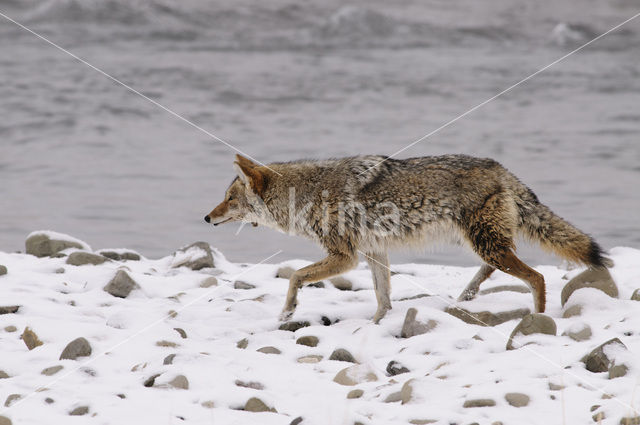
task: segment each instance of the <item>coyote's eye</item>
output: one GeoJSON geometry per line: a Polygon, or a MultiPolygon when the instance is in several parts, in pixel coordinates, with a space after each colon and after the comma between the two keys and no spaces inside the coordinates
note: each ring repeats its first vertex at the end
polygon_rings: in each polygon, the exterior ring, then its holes
{"type": "Polygon", "coordinates": [[[234,200],[233,194],[232,196],[231,194],[228,198],[228,201],[230,201],[234,200]]]}

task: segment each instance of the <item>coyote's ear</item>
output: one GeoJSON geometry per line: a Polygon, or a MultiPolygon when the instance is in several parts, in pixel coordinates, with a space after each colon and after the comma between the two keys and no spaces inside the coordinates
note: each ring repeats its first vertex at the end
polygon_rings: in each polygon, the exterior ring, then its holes
{"type": "Polygon", "coordinates": [[[234,162],[234,167],[241,181],[257,195],[262,196],[267,185],[268,177],[265,170],[260,170],[260,167],[248,159],[238,155],[236,155],[237,161],[234,162]]]}

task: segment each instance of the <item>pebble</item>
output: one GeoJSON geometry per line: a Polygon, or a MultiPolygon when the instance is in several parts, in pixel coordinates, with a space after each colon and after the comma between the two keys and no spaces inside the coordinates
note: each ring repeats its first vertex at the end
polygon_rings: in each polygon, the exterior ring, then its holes
{"type": "Polygon", "coordinates": [[[179,262],[175,262],[172,267],[174,268],[181,267],[186,267],[196,271],[206,268],[212,268],[215,266],[210,245],[205,242],[199,241],[178,250],[174,253],[174,258],[179,255],[185,255],[186,252],[193,248],[201,250],[205,252],[204,256],[193,259],[187,259],[179,262]]]}
{"type": "Polygon", "coordinates": [[[406,313],[404,321],[401,332],[401,336],[404,338],[409,338],[418,335],[424,334],[431,331],[437,326],[437,322],[434,320],[428,320],[426,324],[416,319],[417,313],[417,309],[413,308],[409,308],[406,313]]]}
{"type": "Polygon", "coordinates": [[[310,326],[310,322],[306,321],[291,321],[282,324],[279,326],[279,330],[282,330],[294,332],[302,328],[310,326]]]}
{"type": "Polygon", "coordinates": [[[4,406],[6,407],[10,407],[13,402],[22,398],[22,395],[20,394],[10,394],[5,401],[4,406]]]}
{"type": "Polygon", "coordinates": [[[168,382],[168,385],[174,388],[182,389],[187,390],[189,389],[189,382],[185,375],[177,375],[177,376],[172,379],[172,380],[168,382]]]}
{"type": "Polygon", "coordinates": [[[586,369],[592,372],[596,373],[608,371],[611,366],[613,366],[613,359],[609,359],[605,352],[605,347],[613,345],[617,345],[626,350],[626,346],[617,338],[613,338],[600,345],[594,349],[580,360],[585,363],[586,369]]]}
{"type": "Polygon", "coordinates": [[[26,327],[21,336],[21,340],[22,339],[29,350],[32,350],[37,347],[43,345],[43,343],[38,337],[36,333],[28,327],[26,327]]]}
{"type": "Polygon", "coordinates": [[[234,284],[234,289],[240,289],[247,290],[256,288],[256,286],[245,282],[243,281],[235,281],[234,284]]]}
{"type": "Polygon", "coordinates": [[[245,388],[249,388],[257,390],[262,390],[264,389],[264,385],[258,382],[250,381],[247,382],[239,380],[236,380],[234,385],[245,388]]]}
{"type": "Polygon", "coordinates": [[[341,276],[340,276],[329,279],[333,286],[340,290],[346,291],[347,290],[352,290],[353,286],[352,282],[349,280],[341,276]]]}
{"type": "Polygon", "coordinates": [[[521,393],[513,392],[505,394],[505,399],[511,406],[518,407],[523,407],[529,405],[530,398],[528,395],[521,393]]]}
{"type": "Polygon", "coordinates": [[[323,356],[319,355],[310,355],[306,356],[303,356],[297,359],[298,364],[299,363],[319,363],[323,358],[323,356]]]}
{"type": "Polygon", "coordinates": [[[0,306],[0,315],[7,314],[11,314],[15,313],[19,310],[20,306],[18,305],[14,305],[12,306],[0,306]]]}
{"type": "Polygon", "coordinates": [[[126,298],[130,294],[132,290],[140,288],[139,286],[129,275],[126,271],[122,270],[118,270],[112,280],[102,289],[115,297],[126,298]]]}
{"type": "Polygon", "coordinates": [[[185,331],[181,328],[174,328],[174,330],[182,337],[180,338],[186,339],[187,337],[187,335],[185,331]]]}
{"type": "Polygon", "coordinates": [[[169,365],[173,364],[173,361],[176,356],[176,354],[171,354],[167,356],[166,356],[163,361],[163,365],[169,365]]]}
{"type": "Polygon", "coordinates": [[[583,288],[595,288],[614,298],[618,298],[618,289],[608,269],[604,268],[597,269],[589,268],[570,280],[564,287],[561,293],[561,305],[564,306],[572,294],[577,290],[583,288]]]}
{"type": "Polygon", "coordinates": [[[466,400],[463,405],[464,408],[469,408],[488,407],[492,407],[496,405],[496,402],[492,399],[473,399],[469,400],[466,400]]]}
{"type": "Polygon", "coordinates": [[[330,356],[328,360],[345,361],[343,362],[357,363],[355,359],[350,352],[345,349],[341,348],[337,348],[339,349],[334,350],[330,356]]]}
{"type": "Polygon", "coordinates": [[[7,274],[8,270],[6,266],[2,265],[0,265],[0,276],[7,274]]]}
{"type": "Polygon", "coordinates": [[[208,277],[201,282],[199,286],[202,288],[208,288],[214,286],[218,286],[218,280],[216,277],[212,276],[210,277],[208,277]]]}
{"type": "Polygon", "coordinates": [[[630,299],[636,301],[640,301],[640,288],[637,289],[636,288],[632,295],[630,299]]]}
{"type": "Polygon", "coordinates": [[[63,351],[60,356],[59,360],[66,359],[76,360],[79,357],[83,357],[90,356],[92,352],[91,344],[84,337],[79,337],[68,344],[63,351]]]}
{"type": "Polygon", "coordinates": [[[8,417],[1,415],[0,416],[0,425],[12,425],[12,421],[8,417]]]}
{"type": "Polygon", "coordinates": [[[86,415],[89,411],[89,407],[87,406],[80,406],[78,407],[77,407],[70,412],[69,411],[69,415],[74,416],[81,416],[86,415]]]}
{"type": "Polygon", "coordinates": [[[246,403],[243,410],[250,412],[275,412],[277,413],[276,409],[268,407],[262,400],[256,397],[251,397],[246,403]]]}
{"type": "Polygon", "coordinates": [[[347,395],[347,399],[356,399],[362,397],[362,396],[364,393],[365,392],[361,389],[353,389],[355,390],[351,390],[347,395]]]}
{"type": "Polygon", "coordinates": [[[63,367],[62,365],[58,365],[54,366],[48,367],[42,370],[41,373],[43,375],[50,376],[54,375],[64,368],[63,367]]]}
{"type": "Polygon", "coordinates": [[[393,376],[401,374],[410,372],[410,370],[409,369],[398,362],[394,360],[393,360],[388,363],[388,364],[386,368],[386,372],[391,376],[393,376]]]}
{"type": "Polygon", "coordinates": [[[240,349],[246,349],[248,345],[248,339],[246,338],[244,338],[237,342],[236,347],[240,349]]]}
{"type": "Polygon", "coordinates": [[[271,346],[264,346],[266,347],[262,347],[255,351],[261,352],[267,354],[281,354],[281,352],[278,348],[271,346]]]}
{"type": "Polygon", "coordinates": [[[4,328],[5,331],[10,333],[13,332],[17,331],[17,327],[13,325],[9,325],[4,328]]]}
{"type": "Polygon", "coordinates": [[[494,326],[516,319],[520,319],[532,312],[528,309],[524,308],[494,313],[489,311],[475,312],[471,312],[467,310],[456,307],[447,307],[444,311],[466,323],[484,326],[494,326]]]}
{"type": "Polygon", "coordinates": [[[343,369],[337,373],[333,380],[335,382],[341,385],[350,386],[356,385],[363,382],[370,382],[377,381],[378,377],[375,373],[369,366],[356,364],[343,369]]]}
{"type": "Polygon", "coordinates": [[[296,344],[303,345],[311,347],[315,347],[317,346],[319,342],[319,338],[318,337],[309,335],[310,336],[303,336],[299,338],[296,340],[296,344]]]}
{"type": "Polygon", "coordinates": [[[76,266],[89,265],[98,265],[103,263],[109,259],[100,255],[82,251],[77,251],[70,254],[67,258],[66,263],[70,265],[76,266]]]}
{"type": "Polygon", "coordinates": [[[557,326],[551,317],[540,313],[533,313],[535,314],[530,314],[524,317],[518,325],[513,329],[506,346],[506,350],[512,350],[520,347],[520,344],[514,344],[514,339],[519,335],[528,336],[526,335],[538,334],[557,335],[557,326]]]}
{"type": "Polygon", "coordinates": [[[574,340],[579,342],[584,341],[590,339],[592,335],[592,329],[588,324],[584,323],[582,324],[574,325],[563,333],[562,336],[567,336],[574,340]]]}

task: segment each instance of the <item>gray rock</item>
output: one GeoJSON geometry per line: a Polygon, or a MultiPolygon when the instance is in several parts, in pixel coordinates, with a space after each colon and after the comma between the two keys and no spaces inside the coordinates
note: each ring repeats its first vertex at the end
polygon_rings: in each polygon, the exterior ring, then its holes
{"type": "Polygon", "coordinates": [[[189,383],[187,378],[183,375],[178,375],[170,381],[168,383],[169,386],[175,388],[181,389],[185,389],[185,390],[189,389],[189,383]]]}
{"type": "Polygon", "coordinates": [[[264,403],[263,401],[255,397],[251,397],[246,403],[243,410],[250,412],[272,412],[277,413],[276,408],[271,408],[264,403]]]}
{"type": "Polygon", "coordinates": [[[339,276],[329,279],[329,280],[333,285],[335,287],[340,290],[352,290],[353,286],[352,282],[344,277],[339,276]]]}
{"type": "Polygon", "coordinates": [[[7,373],[2,370],[0,370],[0,379],[6,379],[11,377],[7,374],[7,373]]]}
{"type": "Polygon", "coordinates": [[[528,395],[521,393],[514,392],[505,394],[505,399],[509,405],[516,407],[523,407],[528,405],[530,401],[530,397],[528,395]]]}
{"type": "Polygon", "coordinates": [[[401,374],[410,372],[410,370],[409,369],[398,362],[394,360],[393,360],[388,363],[388,364],[386,368],[386,372],[391,376],[393,376],[401,374]]]}
{"type": "Polygon", "coordinates": [[[319,342],[319,338],[315,336],[307,335],[309,336],[303,336],[299,338],[296,340],[296,344],[303,345],[311,347],[315,347],[317,346],[319,342]]]}
{"type": "Polygon", "coordinates": [[[40,257],[53,256],[63,250],[70,248],[85,249],[86,247],[77,242],[60,239],[52,239],[46,234],[37,233],[32,235],[25,241],[26,253],[40,257]]]}
{"type": "Polygon", "coordinates": [[[204,268],[214,268],[214,262],[210,245],[208,243],[200,241],[201,242],[196,242],[188,246],[182,248],[178,250],[174,253],[174,257],[177,255],[186,253],[189,249],[196,248],[202,250],[206,253],[204,256],[191,259],[185,261],[181,261],[173,264],[173,268],[182,267],[186,267],[191,269],[195,271],[200,270],[204,268]]]}
{"type": "Polygon", "coordinates": [[[583,324],[583,326],[578,330],[569,330],[565,331],[562,335],[567,336],[574,340],[579,342],[584,341],[590,339],[592,335],[592,331],[591,327],[587,324],[583,324]]]}
{"type": "Polygon", "coordinates": [[[176,356],[176,354],[171,354],[167,356],[166,356],[163,361],[163,365],[169,365],[173,364],[173,361],[176,356]]]}
{"type": "Polygon", "coordinates": [[[243,338],[243,339],[237,342],[236,347],[240,349],[246,349],[248,345],[248,340],[247,338],[243,338]]]}
{"type": "Polygon", "coordinates": [[[625,376],[628,372],[628,366],[624,364],[615,364],[615,360],[614,363],[609,369],[608,372],[608,378],[610,379],[614,379],[616,378],[625,376]]]}
{"type": "Polygon", "coordinates": [[[262,347],[255,351],[261,352],[267,354],[281,354],[281,351],[275,347],[271,346],[264,346],[266,347],[262,347]]]}
{"type": "Polygon", "coordinates": [[[250,381],[247,382],[239,380],[236,380],[234,385],[245,388],[249,388],[257,390],[262,390],[264,389],[264,385],[258,382],[250,381]]]}
{"type": "Polygon", "coordinates": [[[138,284],[130,277],[126,271],[122,270],[118,270],[114,277],[112,279],[103,289],[103,290],[116,297],[122,298],[126,298],[130,294],[132,290],[140,288],[138,284]]]}
{"type": "Polygon", "coordinates": [[[464,408],[491,407],[496,406],[496,402],[492,399],[472,399],[470,400],[466,400],[463,405],[464,408]]]}
{"type": "Polygon", "coordinates": [[[1,415],[0,416],[0,425],[12,425],[12,421],[8,417],[1,415]]]}
{"type": "Polygon", "coordinates": [[[0,306],[0,315],[7,314],[12,314],[18,312],[18,311],[20,307],[19,305],[13,305],[11,306],[0,306]]]}
{"type": "Polygon", "coordinates": [[[153,387],[155,383],[155,379],[159,377],[161,374],[157,373],[159,374],[154,374],[148,378],[143,382],[143,386],[148,387],[153,387]]]}
{"type": "Polygon", "coordinates": [[[201,282],[199,286],[202,288],[208,288],[214,286],[218,286],[218,281],[216,277],[212,276],[209,276],[211,277],[208,277],[201,282]]]}
{"type": "Polygon", "coordinates": [[[600,269],[591,269],[591,268],[584,271],[569,281],[564,287],[561,293],[561,303],[563,307],[571,295],[577,290],[583,288],[595,288],[614,298],[618,298],[618,289],[608,269],[604,268],[600,269]]]}
{"type": "Polygon", "coordinates": [[[633,292],[633,293],[630,299],[636,301],[640,301],[640,287],[633,292]]]}
{"type": "Polygon", "coordinates": [[[202,406],[206,408],[211,409],[215,408],[215,402],[212,400],[202,401],[201,406],[202,406]]]}
{"type": "MultiPolygon", "coordinates": [[[[409,421],[410,424],[415,425],[425,425],[432,424],[438,422],[437,420],[433,419],[413,419],[409,421]]],[[[496,425],[496,423],[491,424],[494,425],[496,425]]],[[[502,423],[498,424],[501,425],[502,425],[502,423]]]]}
{"type": "Polygon", "coordinates": [[[22,398],[22,395],[20,394],[10,394],[5,401],[4,406],[6,407],[10,407],[13,402],[18,400],[22,398]]]}
{"type": "Polygon", "coordinates": [[[632,417],[625,417],[621,418],[620,422],[620,425],[640,425],[640,416],[634,416],[632,417]]]}
{"type": "Polygon", "coordinates": [[[410,379],[404,383],[401,389],[401,398],[402,404],[406,404],[410,401],[411,401],[414,389],[413,388],[413,379],[410,379]]]}
{"type": "Polygon", "coordinates": [[[401,336],[404,338],[409,338],[418,335],[424,334],[431,331],[437,326],[437,322],[434,320],[430,320],[426,323],[421,322],[416,319],[417,309],[413,308],[409,308],[407,311],[401,332],[401,336]]]}
{"type": "Polygon", "coordinates": [[[341,348],[337,348],[339,349],[334,350],[330,356],[328,360],[345,361],[343,362],[357,363],[355,359],[350,352],[345,349],[341,348]]]}
{"type": "Polygon", "coordinates": [[[506,350],[512,350],[519,347],[514,346],[514,339],[519,335],[544,334],[556,336],[557,332],[557,328],[555,323],[551,317],[540,313],[533,314],[530,314],[524,317],[519,324],[515,327],[510,336],[506,346],[506,350]]]}
{"type": "Polygon", "coordinates": [[[38,346],[44,345],[42,341],[40,341],[36,333],[28,327],[26,327],[21,336],[21,340],[22,339],[29,350],[32,350],[38,346]]]}
{"type": "Polygon", "coordinates": [[[479,295],[483,295],[495,293],[500,292],[508,292],[527,293],[531,292],[530,288],[520,285],[500,285],[495,287],[484,289],[479,291],[479,295]]]}
{"type": "Polygon", "coordinates": [[[356,399],[362,397],[362,396],[364,393],[365,392],[361,389],[353,389],[355,390],[351,390],[347,395],[347,399],[356,399]]]}
{"type": "Polygon", "coordinates": [[[297,417],[290,422],[289,425],[298,425],[302,423],[303,421],[303,417],[299,416],[300,417],[297,417]]]}
{"type": "Polygon", "coordinates": [[[42,370],[41,373],[43,375],[50,376],[54,375],[64,368],[63,367],[62,365],[58,365],[54,366],[48,367],[42,370]]]}
{"type": "Polygon", "coordinates": [[[115,261],[138,261],[141,259],[140,255],[134,252],[130,251],[119,252],[106,250],[102,250],[98,253],[105,257],[115,261]]]}
{"type": "Polygon", "coordinates": [[[13,325],[8,325],[10,326],[6,326],[4,329],[6,332],[11,333],[17,331],[17,327],[13,325]]]}
{"type": "Polygon", "coordinates": [[[483,326],[494,326],[516,319],[520,319],[531,313],[529,309],[519,309],[495,313],[488,311],[476,312],[472,312],[456,307],[447,307],[444,311],[467,323],[483,326]]]}
{"type": "Polygon", "coordinates": [[[180,338],[186,339],[187,337],[187,335],[185,331],[181,328],[174,328],[174,330],[182,337],[180,338]]]}
{"type": "Polygon", "coordinates": [[[165,340],[161,340],[156,342],[156,346],[162,347],[166,347],[175,348],[180,346],[180,345],[174,342],[165,340]]]}
{"type": "Polygon", "coordinates": [[[276,276],[277,278],[290,279],[292,275],[295,271],[296,270],[290,267],[286,266],[284,267],[280,267],[277,271],[276,276]]]}
{"type": "Polygon", "coordinates": [[[302,328],[310,326],[310,322],[306,321],[291,321],[282,324],[279,326],[279,330],[282,330],[294,332],[302,328]]]}
{"type": "Polygon", "coordinates": [[[47,404],[51,404],[55,402],[54,401],[52,398],[48,397],[44,400],[47,404]]]}
{"type": "Polygon", "coordinates": [[[74,416],[82,416],[88,414],[89,410],[89,407],[87,406],[80,406],[78,407],[77,407],[70,412],[69,411],[69,415],[74,416]]]}
{"type": "Polygon", "coordinates": [[[297,359],[298,364],[299,363],[318,363],[322,360],[323,356],[319,355],[310,355],[306,356],[303,356],[297,359]]]}
{"type": "Polygon", "coordinates": [[[583,306],[579,304],[574,304],[564,309],[562,317],[564,318],[568,318],[572,317],[579,316],[582,314],[583,306]]]}
{"type": "Polygon", "coordinates": [[[339,371],[334,378],[333,381],[341,385],[348,386],[353,386],[365,382],[372,382],[378,380],[377,376],[374,371],[369,368],[368,366],[364,365],[355,364],[339,371]]]}
{"type": "Polygon", "coordinates": [[[75,339],[68,344],[63,351],[60,356],[60,360],[65,359],[69,359],[74,360],[79,357],[83,357],[90,356],[92,352],[91,346],[87,340],[82,337],[78,337],[80,338],[75,339]]]}
{"type": "Polygon", "coordinates": [[[614,359],[609,359],[605,352],[605,347],[612,345],[617,345],[626,350],[626,346],[617,338],[613,338],[600,345],[594,349],[580,360],[585,363],[586,369],[595,373],[608,371],[610,367],[614,365],[614,359]]]}
{"type": "Polygon", "coordinates": [[[100,255],[95,254],[81,251],[77,251],[70,254],[67,258],[66,263],[70,265],[78,266],[87,265],[98,265],[104,263],[108,259],[100,255]]]}
{"type": "Polygon", "coordinates": [[[0,265],[0,276],[7,274],[8,270],[6,266],[2,265],[0,265]]]}
{"type": "Polygon", "coordinates": [[[239,281],[239,280],[234,282],[234,289],[243,289],[245,290],[252,289],[256,288],[256,286],[245,282],[243,281],[239,281]]]}
{"type": "Polygon", "coordinates": [[[384,402],[387,403],[392,403],[401,401],[402,399],[401,391],[397,391],[390,394],[385,398],[384,402]]]}

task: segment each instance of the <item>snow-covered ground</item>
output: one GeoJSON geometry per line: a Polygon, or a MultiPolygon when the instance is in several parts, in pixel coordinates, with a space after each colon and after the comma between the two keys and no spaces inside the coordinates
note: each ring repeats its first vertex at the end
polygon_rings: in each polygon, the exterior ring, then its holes
{"type": "MultiPolygon", "coordinates": [[[[279,316],[289,281],[276,277],[279,267],[306,265],[302,260],[280,262],[277,255],[261,264],[233,264],[213,248],[214,268],[190,269],[189,262],[207,257],[197,247],[156,260],[122,261],[110,260],[98,265],[67,265],[67,257],[55,258],[0,252],[0,262],[8,271],[0,277],[0,306],[20,306],[17,312],[0,315],[0,370],[9,376],[0,380],[0,414],[16,424],[71,423],[112,424],[356,424],[493,424],[593,424],[592,416],[603,412],[602,423],[620,424],[621,418],[638,416],[640,360],[632,354],[640,351],[640,302],[629,299],[640,284],[640,250],[620,247],[610,251],[616,265],[611,271],[619,292],[617,299],[590,287],[576,291],[563,309],[560,294],[567,282],[583,270],[545,266],[535,267],[547,278],[547,313],[557,323],[557,336],[536,334],[522,338],[514,351],[504,348],[520,318],[491,327],[468,324],[444,311],[452,304],[471,311],[500,312],[532,307],[531,294],[505,290],[480,295],[474,301],[456,303],[455,298],[478,269],[418,264],[394,265],[392,280],[393,308],[378,326],[370,321],[377,307],[370,274],[364,262],[344,276],[352,283],[352,290],[339,290],[327,281],[323,288],[305,287],[299,293],[299,306],[292,320],[311,324],[294,331],[280,330],[279,316]],[[602,343],[616,337],[628,348],[604,351],[629,368],[625,376],[609,379],[608,372],[589,372],[580,359],[602,343]],[[125,298],[116,297],[102,290],[119,270],[125,270],[138,286],[125,298]],[[405,338],[400,335],[408,308],[417,308],[417,321],[433,328],[421,335],[405,338]],[[66,344],[79,337],[85,337],[92,349],[90,356],[58,360],[66,344]],[[243,409],[254,396],[276,411],[258,413],[243,409]],[[28,326],[43,343],[30,350],[20,336],[28,326]],[[351,352],[358,364],[328,359],[339,347],[351,352]],[[562,333],[581,330],[588,324],[593,336],[578,342],[562,333]],[[333,380],[340,371],[349,367],[346,376],[357,383],[345,386],[333,380]],[[386,369],[392,360],[409,370],[392,376],[386,369]],[[317,336],[317,347],[295,343],[302,336],[317,336]],[[563,319],[567,307],[582,304],[582,313],[563,319]],[[56,374],[44,375],[43,369],[63,365],[56,374]],[[69,416],[70,411],[85,406],[86,414],[69,416]],[[486,407],[463,407],[479,403],[486,407]]],[[[522,283],[507,275],[496,272],[481,289],[522,283]]]]}

